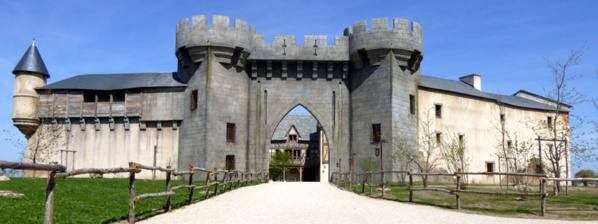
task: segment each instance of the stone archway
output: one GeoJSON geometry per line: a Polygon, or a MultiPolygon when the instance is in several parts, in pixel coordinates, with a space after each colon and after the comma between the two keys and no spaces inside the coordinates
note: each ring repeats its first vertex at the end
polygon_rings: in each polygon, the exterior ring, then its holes
{"type": "Polygon", "coordinates": [[[328,138],[317,117],[312,114],[309,109],[305,108],[303,104],[298,104],[286,112],[283,117],[273,121],[276,126],[268,130],[268,135],[271,140],[267,143],[270,156],[277,152],[284,152],[289,153],[294,164],[291,168],[290,173],[285,176],[286,181],[328,181],[329,165],[328,138]],[[291,113],[297,108],[303,108],[308,113],[296,114],[291,113]]]}

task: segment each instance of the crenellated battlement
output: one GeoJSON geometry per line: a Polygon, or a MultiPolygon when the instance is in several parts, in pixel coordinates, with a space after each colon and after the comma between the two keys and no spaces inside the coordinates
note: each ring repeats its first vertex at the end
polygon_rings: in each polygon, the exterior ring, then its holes
{"type": "Polygon", "coordinates": [[[412,58],[413,51],[417,53],[416,57],[420,57],[423,47],[422,30],[419,24],[412,22],[410,26],[408,21],[403,19],[394,19],[392,29],[388,25],[388,18],[372,19],[371,29],[368,29],[367,21],[358,22],[344,30],[343,36],[334,36],[334,45],[328,45],[328,36],[313,36],[307,35],[303,37],[303,44],[297,44],[297,36],[291,35],[275,35],[271,44],[266,44],[265,36],[258,34],[256,28],[243,20],[235,19],[231,27],[231,20],[228,16],[213,15],[212,24],[208,26],[208,16],[202,15],[180,20],[177,27],[176,56],[183,61],[182,52],[188,53],[192,63],[201,63],[206,55],[208,44],[212,49],[215,55],[221,63],[234,63],[242,68],[248,60],[275,61],[339,61],[348,62],[350,58],[357,61],[356,69],[362,67],[363,62],[359,52],[365,52],[370,59],[370,64],[375,65],[391,48],[395,53],[396,57],[406,65],[412,58]]]}
{"type": "Polygon", "coordinates": [[[371,25],[371,29],[368,29],[367,21],[361,21],[353,24],[352,31],[350,26],[344,30],[344,35],[349,37],[350,48],[349,52],[355,68],[362,68],[364,65],[364,57],[367,57],[370,65],[378,65],[391,49],[400,66],[408,67],[412,70],[417,70],[419,67],[419,63],[423,57],[422,55],[423,49],[423,32],[420,25],[416,22],[412,22],[410,27],[409,21],[404,19],[393,19],[392,23],[392,27],[389,27],[387,18],[372,19],[371,25]]]}
{"type": "Polygon", "coordinates": [[[207,44],[221,51],[221,55],[229,58],[222,58],[220,62],[230,62],[236,51],[242,50],[242,52],[248,56],[247,60],[277,60],[348,61],[349,59],[347,52],[349,45],[348,37],[340,36],[335,37],[334,45],[328,45],[328,40],[326,36],[304,36],[304,44],[302,45],[297,43],[297,37],[293,35],[274,35],[272,44],[266,44],[265,36],[257,34],[256,28],[245,21],[238,19],[234,19],[234,23],[231,28],[230,18],[226,16],[214,15],[212,19],[212,25],[208,25],[207,16],[201,15],[192,17],[191,20],[187,19],[180,20],[177,26],[177,40],[176,44],[177,54],[181,60],[179,49],[184,48],[189,52],[193,63],[199,63],[203,61],[207,44]]]}

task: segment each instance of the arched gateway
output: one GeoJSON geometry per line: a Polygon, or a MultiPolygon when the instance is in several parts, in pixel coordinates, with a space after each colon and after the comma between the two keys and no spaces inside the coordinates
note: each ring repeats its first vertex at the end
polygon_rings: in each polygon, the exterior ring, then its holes
{"type": "Polygon", "coordinates": [[[270,139],[279,123],[292,108],[301,105],[308,109],[317,120],[327,135],[329,149],[330,173],[349,166],[348,161],[353,154],[357,159],[373,155],[374,148],[379,147],[379,139],[371,136],[382,133],[385,139],[392,139],[392,133],[407,133],[415,143],[417,131],[417,115],[409,114],[410,101],[416,94],[419,75],[419,64],[422,58],[422,31],[418,24],[412,23],[411,28],[406,20],[393,19],[393,28],[388,28],[388,19],[375,19],[369,31],[365,21],[354,24],[352,32],[350,27],[344,30],[344,36],[335,37],[334,45],[329,45],[326,36],[304,36],[304,45],[296,45],[296,36],[273,36],[273,44],[266,44],[264,35],[258,35],[255,28],[244,21],[235,19],[232,28],[228,17],[214,15],[211,27],[207,23],[207,16],[195,16],[190,23],[188,19],[182,20],[177,27],[176,55],[179,60],[178,75],[180,81],[188,85],[184,93],[194,109],[185,111],[180,131],[178,163],[179,169],[193,163],[203,167],[228,167],[232,160],[238,168],[250,171],[267,170],[269,162],[269,149],[270,139]]]}

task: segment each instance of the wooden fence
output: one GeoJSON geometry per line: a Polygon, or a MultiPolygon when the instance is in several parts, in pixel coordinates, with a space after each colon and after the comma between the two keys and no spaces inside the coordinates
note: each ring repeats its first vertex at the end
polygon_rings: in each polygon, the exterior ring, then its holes
{"type": "Polygon", "coordinates": [[[381,197],[385,199],[385,187],[406,187],[409,192],[409,202],[413,202],[413,193],[419,191],[431,191],[442,192],[455,195],[457,209],[461,209],[461,197],[462,193],[473,194],[500,195],[536,196],[541,196],[541,214],[545,217],[546,199],[547,195],[546,191],[547,181],[598,181],[598,178],[549,178],[544,174],[520,173],[494,172],[466,172],[444,173],[414,173],[411,171],[383,171],[379,172],[366,172],[362,173],[348,172],[341,173],[337,172],[332,173],[331,181],[338,186],[353,191],[355,185],[357,187],[362,186],[361,193],[365,193],[365,185],[369,186],[371,196],[373,187],[381,187],[381,197]],[[531,192],[506,192],[486,191],[466,190],[461,187],[463,176],[469,176],[472,175],[501,175],[506,176],[531,177],[539,179],[539,193],[531,192]],[[438,188],[413,188],[413,176],[448,176],[456,178],[456,187],[450,190],[438,188]],[[384,178],[386,174],[401,174],[408,175],[409,180],[409,184],[395,185],[386,182],[384,178]],[[381,175],[380,184],[372,184],[373,175],[381,175]]]}
{"type": "Polygon", "coordinates": [[[205,199],[210,198],[210,188],[215,187],[212,196],[218,195],[219,188],[223,188],[221,193],[226,193],[227,187],[230,191],[234,185],[235,188],[246,186],[253,184],[263,183],[268,181],[268,172],[263,172],[251,173],[233,170],[234,171],[220,170],[216,169],[212,171],[207,169],[190,166],[188,170],[182,171],[177,171],[170,167],[164,168],[157,166],[148,166],[133,162],[129,162],[129,167],[104,169],[89,168],[66,171],[66,167],[55,163],[47,164],[15,163],[13,162],[0,161],[0,169],[35,170],[50,171],[47,184],[44,219],[44,223],[52,223],[53,219],[55,180],[57,178],[65,178],[82,174],[100,174],[129,173],[129,189],[130,193],[129,200],[128,223],[135,223],[135,206],[138,201],[149,198],[166,197],[166,204],[167,212],[172,211],[171,196],[175,195],[175,191],[183,188],[188,189],[189,199],[189,204],[193,204],[193,191],[205,189],[205,199]],[[166,188],[164,192],[149,193],[140,195],[136,195],[135,175],[143,170],[161,171],[166,173],[166,188]],[[189,184],[171,187],[171,177],[189,175],[189,184]],[[203,186],[195,186],[193,183],[193,176],[204,172],[206,176],[206,184],[203,186]],[[222,178],[219,182],[218,177],[221,172],[222,178]]]}

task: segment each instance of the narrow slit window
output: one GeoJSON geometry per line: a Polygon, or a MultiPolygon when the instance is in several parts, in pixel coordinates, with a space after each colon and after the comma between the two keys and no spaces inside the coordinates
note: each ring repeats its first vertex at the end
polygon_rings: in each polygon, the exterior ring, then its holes
{"type": "Polygon", "coordinates": [[[413,95],[409,95],[410,108],[410,112],[411,114],[415,114],[415,96],[413,95]]]}
{"type": "Polygon", "coordinates": [[[190,101],[190,109],[193,110],[197,109],[198,94],[198,90],[194,90],[191,92],[190,101]]]}
{"type": "Polygon", "coordinates": [[[547,118],[547,127],[550,129],[554,128],[553,127],[553,118],[549,116],[547,118]]]}
{"type": "Polygon", "coordinates": [[[436,118],[442,118],[442,105],[437,105],[439,104],[435,105],[435,114],[436,118]]]}

